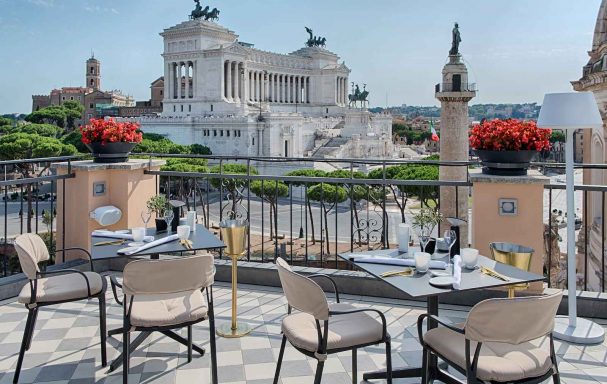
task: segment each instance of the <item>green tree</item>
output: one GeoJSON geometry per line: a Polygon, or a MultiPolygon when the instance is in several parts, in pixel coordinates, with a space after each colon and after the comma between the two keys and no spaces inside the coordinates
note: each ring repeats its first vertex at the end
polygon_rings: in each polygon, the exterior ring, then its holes
{"type": "Polygon", "coordinates": [[[79,130],[75,130],[61,137],[60,139],[64,144],[68,145],[72,145],[81,153],[88,153],[89,151],[88,149],[82,141],[82,135],[79,130]]]}
{"type": "MultiPolygon", "coordinates": [[[[243,198],[243,190],[247,184],[247,180],[240,178],[211,178],[210,181],[211,185],[216,189],[226,191],[228,196],[232,202],[232,208],[229,215],[236,215],[237,211],[237,206],[243,198]]],[[[210,173],[226,175],[247,175],[247,165],[235,163],[225,163],[227,164],[213,166],[210,170],[210,173]]],[[[258,173],[257,169],[251,166],[249,171],[251,175],[257,175],[258,173]]],[[[222,195],[219,199],[223,199],[222,195]]]]}
{"type": "MultiPolygon", "coordinates": [[[[306,177],[317,177],[319,178],[327,176],[325,171],[314,169],[301,169],[299,170],[295,170],[287,173],[285,176],[306,177]]],[[[311,205],[311,201],[306,195],[306,204],[309,214],[312,236],[312,244],[315,244],[315,234],[314,221],[312,209],[311,205]]],[[[307,186],[308,188],[319,183],[313,182],[303,182],[296,181],[292,182],[287,182],[295,186],[303,187],[307,186]]]]}
{"type": "Polygon", "coordinates": [[[564,142],[566,141],[566,137],[564,133],[565,132],[553,130],[550,139],[551,143],[560,142],[564,142]]]}
{"type": "Polygon", "coordinates": [[[63,129],[55,125],[49,124],[42,124],[32,123],[18,126],[12,129],[9,133],[17,133],[36,134],[42,136],[56,138],[60,137],[63,133],[63,129]]]}
{"type": "MultiPolygon", "coordinates": [[[[71,145],[67,145],[55,138],[46,137],[35,134],[19,133],[13,133],[0,136],[0,160],[21,160],[46,157],[63,156],[72,155],[76,153],[76,148],[71,145]]],[[[25,162],[15,164],[16,169],[24,179],[31,178],[34,170],[34,164],[25,162]]],[[[28,206],[27,229],[28,233],[32,231],[31,219],[32,203],[32,184],[26,184],[26,189],[28,206]]],[[[46,168],[39,173],[45,172],[46,168]]]]}
{"type": "Polygon", "coordinates": [[[288,196],[289,192],[289,188],[285,183],[275,180],[253,180],[250,184],[250,191],[270,204],[270,238],[276,241],[278,234],[277,221],[275,217],[277,214],[277,204],[279,198],[288,196]]]}
{"type": "MultiPolygon", "coordinates": [[[[181,177],[172,185],[176,187],[174,188],[169,187],[169,192],[174,190],[179,199],[185,202],[188,210],[192,209],[192,199],[196,202],[195,195],[202,196],[203,194],[198,184],[196,174],[209,172],[206,159],[188,158],[171,158],[166,160],[166,164],[161,167],[161,171],[169,171],[189,173],[193,173],[194,175],[181,177]]],[[[206,223],[206,212],[203,208],[202,213],[203,219],[206,223]]],[[[163,177],[161,183],[168,182],[168,178],[163,177]]]]}
{"type": "Polygon", "coordinates": [[[66,110],[61,106],[56,106],[52,106],[46,107],[39,110],[35,111],[26,117],[25,120],[32,123],[48,123],[56,125],[61,128],[65,127],[66,114],[66,110]]]}
{"type": "Polygon", "coordinates": [[[202,155],[212,155],[212,153],[209,147],[201,145],[202,144],[194,144],[190,145],[190,152],[191,154],[202,155]]]}
{"type": "Polygon", "coordinates": [[[85,108],[82,104],[77,101],[65,101],[62,105],[65,111],[65,115],[66,123],[68,130],[72,131],[76,128],[75,125],[75,120],[81,119],[85,110],[85,108]]]}
{"type": "Polygon", "coordinates": [[[144,138],[141,142],[136,145],[132,152],[135,153],[147,153],[170,154],[189,154],[189,146],[177,144],[165,138],[158,140],[153,139],[153,140],[144,138]]]}
{"type": "MultiPolygon", "coordinates": [[[[365,200],[367,196],[367,189],[363,186],[359,184],[351,184],[346,183],[338,185],[346,189],[347,195],[350,202],[350,208],[354,215],[354,217],[356,230],[351,235],[357,234],[359,246],[362,245],[362,240],[360,228],[360,220],[357,205],[360,201],[365,200]]],[[[343,169],[328,172],[325,176],[333,178],[345,178],[362,179],[367,178],[365,174],[359,171],[351,171],[343,169]]]]}
{"type": "Polygon", "coordinates": [[[338,204],[344,202],[347,198],[347,193],[345,189],[338,185],[325,183],[321,183],[308,188],[308,199],[319,202],[321,207],[325,222],[325,233],[327,254],[330,254],[329,234],[328,223],[328,215],[331,210],[337,207],[338,204]]]}
{"type": "Polygon", "coordinates": [[[4,117],[0,117],[0,127],[7,126],[13,126],[13,119],[8,118],[4,117]]]}

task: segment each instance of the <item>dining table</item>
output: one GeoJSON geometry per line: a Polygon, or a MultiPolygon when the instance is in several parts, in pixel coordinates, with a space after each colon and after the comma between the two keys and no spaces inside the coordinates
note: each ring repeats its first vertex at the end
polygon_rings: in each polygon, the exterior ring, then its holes
{"type": "MultiPolygon", "coordinates": [[[[342,253],[338,256],[356,269],[363,271],[375,278],[395,288],[409,297],[416,300],[425,300],[427,314],[439,316],[439,298],[449,295],[457,295],[463,292],[495,288],[515,284],[536,282],[545,280],[544,276],[516,268],[496,261],[483,255],[479,255],[477,267],[473,269],[462,268],[460,288],[456,290],[452,286],[444,287],[435,286],[430,284],[431,275],[430,271],[423,273],[413,273],[407,276],[403,275],[394,275],[386,277],[381,277],[384,273],[406,268],[401,266],[389,264],[391,260],[381,263],[381,259],[385,258],[398,259],[413,259],[413,254],[420,249],[410,246],[408,252],[401,252],[394,249],[342,253]],[[495,277],[482,272],[482,267],[488,268],[498,273],[502,278],[495,277]],[[375,262],[369,262],[372,258],[376,258],[375,262]],[[365,257],[370,258],[366,263],[365,257]],[[502,279],[507,277],[507,281],[502,279]]],[[[428,364],[430,379],[448,383],[461,383],[457,379],[439,366],[438,361],[434,356],[428,364]]],[[[397,368],[392,371],[393,378],[407,378],[422,377],[422,368],[418,367],[397,368]]],[[[368,372],[363,375],[363,380],[386,379],[386,370],[382,371],[368,372]]],[[[436,260],[450,263],[448,253],[436,253],[432,255],[432,260],[436,260]]],[[[428,330],[438,327],[438,323],[429,317],[426,324],[428,330]]]]}
{"type": "MultiPolygon", "coordinates": [[[[191,255],[194,251],[207,250],[220,250],[225,248],[225,243],[201,224],[196,224],[195,230],[190,231],[187,248],[181,241],[173,241],[165,243],[127,255],[119,252],[122,249],[127,248],[132,241],[122,241],[118,239],[101,235],[91,235],[91,256],[93,260],[105,260],[123,258],[135,258],[148,257],[152,259],[159,259],[160,254],[172,254],[178,257],[191,255]]],[[[146,236],[153,236],[155,241],[174,234],[176,232],[158,231],[154,228],[146,228],[146,236]]],[[[171,330],[162,330],[162,334],[184,345],[188,346],[188,340],[171,330]]],[[[151,332],[141,332],[130,344],[131,351],[135,350],[140,344],[150,336],[151,332]]],[[[115,276],[110,276],[115,300],[122,305],[116,292],[116,287],[122,287],[115,276]]],[[[121,366],[123,361],[121,353],[110,365],[110,372],[121,366]]],[[[122,334],[123,328],[118,328],[107,331],[109,336],[122,334]]],[[[205,353],[204,349],[193,344],[192,348],[201,355],[205,353]]]]}

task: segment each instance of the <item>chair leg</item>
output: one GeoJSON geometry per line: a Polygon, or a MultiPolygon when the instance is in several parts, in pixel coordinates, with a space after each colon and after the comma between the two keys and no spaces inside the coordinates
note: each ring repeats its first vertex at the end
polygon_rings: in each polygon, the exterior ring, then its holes
{"type": "Polygon", "coordinates": [[[429,353],[428,349],[424,347],[423,349],[422,366],[422,374],[421,383],[423,384],[427,384],[428,382],[429,371],[428,367],[429,357],[429,353]]]}
{"type": "Polygon", "coordinates": [[[355,347],[352,351],[352,382],[353,384],[357,384],[358,380],[357,379],[357,350],[355,347]]]}
{"type": "Polygon", "coordinates": [[[318,361],[315,375],[314,384],[320,384],[321,382],[322,377],[322,373],[324,366],[324,361],[318,361]]]}
{"type": "Polygon", "coordinates": [[[106,303],[105,294],[106,293],[102,292],[99,297],[100,326],[100,333],[101,353],[102,367],[107,367],[107,353],[106,349],[107,331],[107,320],[106,303]]]}
{"type": "Polygon", "coordinates": [[[30,349],[32,340],[33,339],[33,335],[35,331],[35,324],[37,320],[37,317],[39,309],[37,306],[33,311],[33,317],[30,326],[29,336],[26,348],[26,351],[30,349]]]}
{"type": "Polygon", "coordinates": [[[283,334],[277,365],[274,379],[273,384],[278,384],[281,366],[287,339],[285,335],[283,334]]]}
{"type": "Polygon", "coordinates": [[[391,342],[392,341],[388,340],[385,342],[386,346],[386,363],[387,375],[386,380],[387,378],[387,384],[392,384],[392,367],[391,346],[391,342]]]}
{"type": "Polygon", "coordinates": [[[25,352],[27,348],[28,343],[31,338],[30,334],[33,328],[32,323],[34,322],[34,318],[36,309],[29,309],[25,328],[21,346],[18,360],[13,380],[13,383],[17,383],[19,378],[20,373],[24,357],[25,352]]]}
{"type": "Polygon", "coordinates": [[[209,318],[210,336],[211,360],[211,364],[212,384],[218,384],[217,360],[216,343],[216,333],[214,319],[214,311],[211,306],[209,313],[210,314],[209,318]]]}
{"type": "Polygon", "coordinates": [[[188,348],[187,352],[188,356],[188,363],[192,361],[192,327],[190,324],[187,328],[188,348]]]}
{"type": "Polygon", "coordinates": [[[130,333],[128,329],[129,327],[125,324],[123,331],[123,384],[128,384],[129,365],[130,345],[130,333]]]}

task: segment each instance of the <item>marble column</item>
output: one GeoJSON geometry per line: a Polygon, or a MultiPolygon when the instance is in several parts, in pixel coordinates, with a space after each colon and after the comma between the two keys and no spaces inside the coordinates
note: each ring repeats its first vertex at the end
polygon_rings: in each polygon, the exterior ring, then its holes
{"type": "Polygon", "coordinates": [[[310,104],[310,92],[311,88],[310,86],[311,78],[309,77],[307,77],[306,82],[306,90],[305,95],[306,93],[306,103],[310,104]]]}
{"type": "Polygon", "coordinates": [[[185,62],[184,65],[185,73],[184,71],[185,89],[185,97],[187,100],[190,96],[189,93],[190,89],[189,80],[190,79],[189,72],[189,62],[185,62]]]}
{"type": "Polygon", "coordinates": [[[197,94],[197,78],[196,74],[197,74],[198,63],[197,59],[192,62],[192,98],[196,98],[197,94]]]}
{"type": "Polygon", "coordinates": [[[280,73],[279,78],[278,84],[279,88],[279,103],[283,103],[284,97],[284,75],[280,73]]]}
{"type": "Polygon", "coordinates": [[[262,156],[263,154],[263,145],[262,138],[263,140],[262,129],[260,128],[257,129],[258,137],[257,142],[258,146],[257,150],[258,149],[257,154],[258,156],[262,156]]]}
{"type": "Polygon", "coordinates": [[[242,86],[242,78],[240,64],[241,63],[237,62],[235,64],[235,75],[236,79],[235,84],[235,97],[237,102],[240,102],[242,98],[241,90],[242,86]]]}
{"type": "Polygon", "coordinates": [[[182,95],[182,88],[181,86],[182,84],[181,79],[182,81],[182,76],[181,74],[182,70],[181,65],[182,67],[182,63],[177,63],[176,77],[177,81],[177,98],[180,99],[181,99],[182,95]]]}
{"type": "Polygon", "coordinates": [[[227,86],[227,90],[226,97],[228,101],[232,101],[233,99],[233,91],[232,70],[232,63],[231,61],[227,61],[227,74],[226,78],[227,86]]]}

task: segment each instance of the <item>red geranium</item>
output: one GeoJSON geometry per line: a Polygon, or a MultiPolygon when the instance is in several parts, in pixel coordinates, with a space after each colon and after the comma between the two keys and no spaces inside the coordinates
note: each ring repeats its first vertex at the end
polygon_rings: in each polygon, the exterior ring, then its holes
{"type": "Polygon", "coordinates": [[[538,151],[549,150],[551,146],[550,141],[551,133],[551,129],[539,129],[534,121],[523,121],[515,119],[508,119],[504,120],[496,119],[494,120],[487,120],[479,124],[473,126],[470,132],[469,139],[470,146],[474,149],[481,150],[504,151],[536,150],[538,151]]]}
{"type": "Polygon", "coordinates": [[[90,144],[96,142],[102,143],[103,144],[117,142],[123,142],[138,143],[142,141],[142,133],[138,130],[140,125],[137,123],[128,122],[120,123],[111,118],[106,120],[102,119],[91,119],[89,124],[80,128],[82,135],[82,142],[85,144],[90,144]]]}

